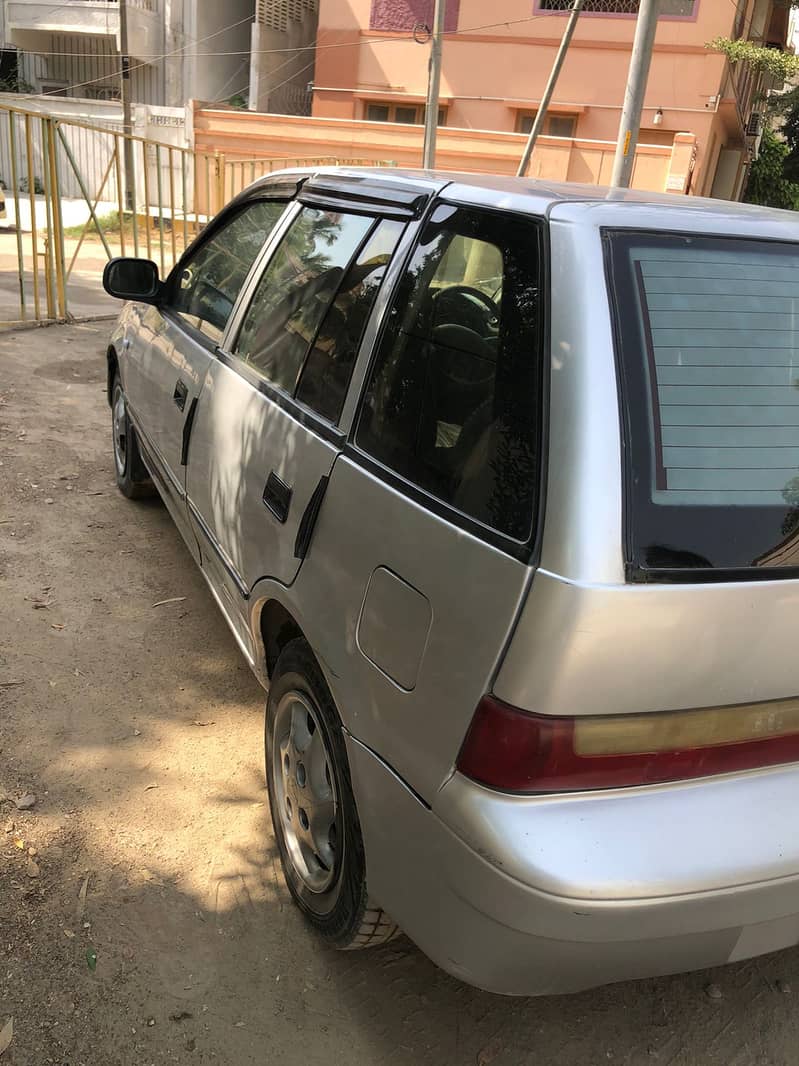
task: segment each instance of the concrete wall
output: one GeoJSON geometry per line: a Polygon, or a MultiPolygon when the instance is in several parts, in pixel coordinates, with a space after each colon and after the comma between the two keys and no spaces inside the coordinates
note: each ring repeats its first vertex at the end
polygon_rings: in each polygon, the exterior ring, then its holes
{"type": "MultiPolygon", "coordinates": [[[[389,161],[404,168],[421,166],[422,132],[420,127],[347,119],[315,119],[207,109],[197,109],[194,118],[195,148],[200,152],[223,154],[228,174],[241,175],[232,182],[229,176],[225,191],[235,191],[255,173],[242,160],[278,158],[294,161],[335,160],[379,163],[389,161]]],[[[524,147],[525,137],[514,133],[446,128],[439,130],[437,165],[439,169],[514,174],[524,147]]],[[[615,143],[579,138],[573,140],[543,137],[536,148],[528,173],[535,178],[606,184],[610,178],[615,143]]],[[[689,185],[696,140],[690,135],[678,135],[673,146],[639,146],[633,177],[633,187],[649,190],[683,192],[689,185]]]]}
{"type": "Polygon", "coordinates": [[[249,105],[252,110],[286,114],[310,115],[311,105],[310,87],[314,80],[318,15],[318,8],[296,5],[282,12],[282,17],[273,17],[270,23],[255,22],[252,27],[252,56],[249,105]]]}
{"type": "Polygon", "coordinates": [[[193,29],[186,32],[196,41],[193,51],[194,59],[186,97],[206,101],[226,101],[236,94],[247,95],[249,84],[250,23],[254,13],[254,0],[227,0],[223,3],[216,0],[193,0],[194,14],[193,29]],[[203,53],[220,53],[239,52],[244,54],[207,56],[203,53]]]}
{"type": "MultiPolygon", "coordinates": [[[[254,13],[254,0],[135,0],[128,0],[129,41],[132,58],[131,85],[133,100],[138,103],[183,107],[188,100],[225,101],[237,93],[248,94],[250,29],[254,13]]],[[[57,86],[65,86],[69,95],[110,99],[119,94],[118,2],[105,5],[74,0],[58,3],[0,0],[0,42],[24,49],[20,70],[37,92],[57,86]]]]}

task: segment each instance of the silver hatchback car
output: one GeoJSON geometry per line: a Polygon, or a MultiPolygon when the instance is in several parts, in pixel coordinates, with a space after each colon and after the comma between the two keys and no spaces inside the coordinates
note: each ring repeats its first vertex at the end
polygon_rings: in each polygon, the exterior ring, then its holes
{"type": "Polygon", "coordinates": [[[443,969],[485,990],[536,995],[725,963],[799,943],[799,664],[794,627],[799,623],[799,228],[796,216],[716,202],[497,178],[378,170],[279,173],[252,185],[207,226],[164,282],[151,262],[119,258],[106,266],[105,287],[126,303],[107,350],[116,480],[127,497],[160,492],[252,669],[267,689],[266,770],[275,834],[289,888],[302,912],[328,942],[343,949],[385,942],[399,926],[443,969]]]}

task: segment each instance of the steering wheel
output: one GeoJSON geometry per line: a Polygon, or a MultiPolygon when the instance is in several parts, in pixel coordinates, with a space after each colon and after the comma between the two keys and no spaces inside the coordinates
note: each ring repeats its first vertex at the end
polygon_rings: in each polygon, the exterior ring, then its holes
{"type": "Polygon", "coordinates": [[[439,318],[439,309],[442,305],[442,301],[454,299],[458,308],[458,317],[454,320],[472,329],[476,310],[473,301],[477,301],[485,308],[488,313],[487,319],[478,323],[485,329],[486,324],[491,330],[496,330],[500,316],[499,309],[495,301],[478,288],[463,284],[456,284],[439,290],[433,297],[433,306],[436,312],[436,318],[439,318]]]}

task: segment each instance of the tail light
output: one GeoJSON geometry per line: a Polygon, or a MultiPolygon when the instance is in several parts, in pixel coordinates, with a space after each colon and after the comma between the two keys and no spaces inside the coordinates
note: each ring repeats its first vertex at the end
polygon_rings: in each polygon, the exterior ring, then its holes
{"type": "Polygon", "coordinates": [[[602,716],[553,717],[527,713],[487,695],[479,703],[457,761],[457,770],[476,781],[499,790],[522,793],[544,793],[620,787],[703,777],[799,761],[799,699],[672,712],[602,716]]]}

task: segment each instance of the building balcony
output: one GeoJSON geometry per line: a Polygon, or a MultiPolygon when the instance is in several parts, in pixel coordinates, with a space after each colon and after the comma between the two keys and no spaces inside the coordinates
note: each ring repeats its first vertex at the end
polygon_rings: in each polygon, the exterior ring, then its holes
{"type": "MultiPolygon", "coordinates": [[[[53,50],[53,35],[84,35],[88,37],[113,38],[115,49],[120,52],[119,3],[115,0],[71,0],[57,4],[43,0],[4,0],[6,37],[9,43],[26,52],[44,52],[53,50]]],[[[128,0],[128,51],[133,58],[145,59],[158,53],[161,33],[159,21],[159,0],[128,0]]]]}

